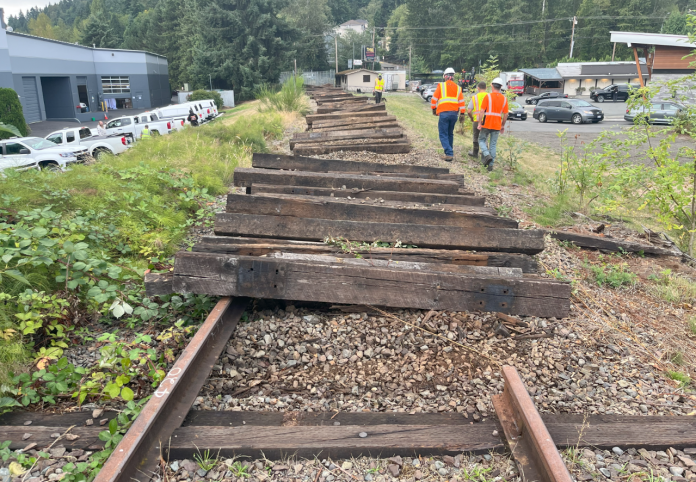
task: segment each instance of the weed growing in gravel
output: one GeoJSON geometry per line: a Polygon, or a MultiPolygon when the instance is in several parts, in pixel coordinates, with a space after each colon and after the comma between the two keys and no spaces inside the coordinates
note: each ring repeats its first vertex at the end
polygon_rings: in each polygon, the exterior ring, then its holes
{"type": "Polygon", "coordinates": [[[208,471],[214,468],[217,464],[219,459],[219,455],[212,458],[209,450],[207,450],[201,454],[199,450],[197,454],[194,454],[194,458],[201,469],[208,471]]]}
{"type": "Polygon", "coordinates": [[[657,275],[652,275],[648,278],[655,282],[650,288],[650,291],[656,296],[666,301],[673,303],[693,303],[696,298],[696,283],[684,277],[674,274],[669,269],[665,269],[657,275]]]}
{"type": "Polygon", "coordinates": [[[679,382],[679,388],[685,388],[691,383],[691,379],[688,375],[678,371],[668,371],[667,373],[670,379],[679,382]]]}
{"type": "Polygon", "coordinates": [[[670,356],[670,360],[673,364],[678,365],[683,365],[684,363],[684,358],[683,353],[679,351],[674,351],[670,356]]]}
{"type": "Polygon", "coordinates": [[[309,113],[310,109],[307,96],[305,95],[303,87],[304,79],[301,77],[287,79],[280,90],[276,92],[269,84],[264,84],[257,89],[256,94],[256,98],[260,100],[263,107],[260,109],[264,112],[276,111],[281,112],[297,112],[301,115],[305,115],[309,113]]]}
{"type": "Polygon", "coordinates": [[[637,275],[631,272],[626,263],[614,264],[602,263],[602,265],[592,265],[586,262],[585,267],[592,273],[594,280],[600,287],[606,285],[607,285],[613,288],[618,288],[624,286],[631,286],[635,284],[637,279],[637,275]]]}
{"type": "Polygon", "coordinates": [[[248,466],[245,465],[238,461],[235,461],[229,468],[233,475],[238,478],[249,478],[250,476],[248,470],[248,466]]]}
{"type": "Polygon", "coordinates": [[[696,317],[691,317],[688,321],[689,330],[692,334],[696,335],[696,317]]]}

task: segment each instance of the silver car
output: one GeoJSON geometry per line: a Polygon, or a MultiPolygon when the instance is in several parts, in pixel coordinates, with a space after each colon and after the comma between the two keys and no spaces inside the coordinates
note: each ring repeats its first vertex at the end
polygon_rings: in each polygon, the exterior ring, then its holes
{"type": "MultiPolygon", "coordinates": [[[[678,114],[687,110],[685,106],[676,102],[666,101],[661,101],[657,102],[653,102],[648,110],[650,123],[660,123],[667,124],[671,123],[678,114]]],[[[624,118],[627,121],[634,123],[635,119],[640,115],[645,115],[645,107],[641,107],[639,108],[627,109],[624,118]]]]}
{"type": "Polygon", "coordinates": [[[428,102],[430,102],[433,95],[434,95],[435,91],[437,88],[438,84],[433,84],[425,89],[421,94],[424,100],[428,102]]]}

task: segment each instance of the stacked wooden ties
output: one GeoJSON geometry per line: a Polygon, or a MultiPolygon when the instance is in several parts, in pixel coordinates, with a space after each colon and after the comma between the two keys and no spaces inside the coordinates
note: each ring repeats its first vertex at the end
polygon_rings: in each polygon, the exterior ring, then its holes
{"type": "Polygon", "coordinates": [[[385,103],[376,104],[370,97],[359,96],[331,87],[308,89],[308,95],[314,99],[318,107],[316,113],[306,116],[309,132],[296,133],[289,144],[295,155],[315,155],[341,151],[369,151],[379,153],[409,153],[411,147],[407,137],[394,116],[387,115],[385,103]]]}
{"type": "Polygon", "coordinates": [[[229,194],[226,211],[215,216],[215,236],[204,237],[192,250],[177,253],[173,272],[167,275],[147,274],[146,283],[148,294],[190,293],[362,305],[460,311],[491,311],[543,317],[563,317],[569,315],[570,284],[537,276],[534,255],[544,249],[543,231],[519,229],[516,220],[500,217],[479,198],[463,188],[461,176],[449,173],[448,169],[406,165],[392,165],[254,153],[252,167],[235,169],[234,185],[246,188],[246,194],[229,194]],[[373,247],[374,242],[418,246],[414,247],[373,247]]]}

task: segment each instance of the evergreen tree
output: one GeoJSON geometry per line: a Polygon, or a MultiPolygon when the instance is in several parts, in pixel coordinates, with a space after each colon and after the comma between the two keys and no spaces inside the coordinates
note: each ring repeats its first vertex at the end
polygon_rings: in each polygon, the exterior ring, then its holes
{"type": "Polygon", "coordinates": [[[332,31],[333,23],[327,0],[290,0],[289,4],[282,12],[292,27],[296,28],[301,36],[301,41],[295,44],[298,70],[325,70],[330,68],[327,59],[326,35],[332,31]]]}
{"type": "Polygon", "coordinates": [[[289,69],[289,59],[295,58],[295,52],[291,46],[293,41],[299,37],[299,32],[293,28],[278,14],[286,6],[282,0],[210,0],[208,4],[200,9],[200,22],[207,27],[200,30],[200,41],[195,47],[194,66],[193,70],[196,76],[196,85],[206,85],[209,74],[222,87],[235,89],[239,99],[252,98],[255,89],[264,82],[277,83],[282,70],[289,69]]]}

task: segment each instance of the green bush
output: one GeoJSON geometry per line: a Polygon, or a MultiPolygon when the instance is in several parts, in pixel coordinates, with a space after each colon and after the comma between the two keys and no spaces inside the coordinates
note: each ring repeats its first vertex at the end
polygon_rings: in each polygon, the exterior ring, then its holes
{"type": "Polygon", "coordinates": [[[263,85],[256,90],[256,98],[260,100],[263,106],[261,111],[297,112],[302,115],[306,115],[310,110],[308,99],[304,92],[303,85],[303,77],[291,78],[285,82],[280,90],[276,91],[266,84],[263,85]]]}
{"type": "MultiPolygon", "coordinates": [[[[22,136],[26,136],[29,130],[24,117],[22,107],[17,94],[13,89],[7,88],[0,88],[0,123],[13,126],[18,129],[22,136]]],[[[10,133],[0,130],[0,139],[5,139],[13,136],[10,133]]]]}
{"type": "Polygon", "coordinates": [[[213,99],[219,111],[223,106],[223,101],[221,96],[218,92],[214,91],[208,91],[201,89],[193,92],[188,96],[190,101],[213,99]]]}

